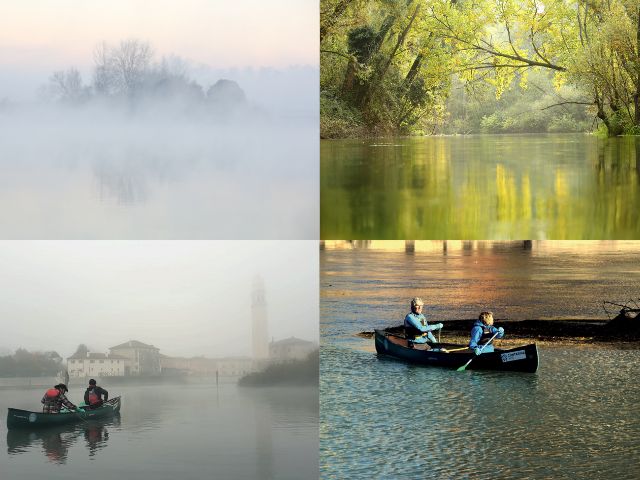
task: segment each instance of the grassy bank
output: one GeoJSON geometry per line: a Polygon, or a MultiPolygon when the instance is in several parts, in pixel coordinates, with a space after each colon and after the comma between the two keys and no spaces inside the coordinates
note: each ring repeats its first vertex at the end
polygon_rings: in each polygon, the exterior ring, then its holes
{"type": "Polygon", "coordinates": [[[303,360],[292,360],[284,363],[280,363],[271,365],[262,371],[249,374],[243,377],[238,381],[238,385],[248,387],[279,386],[302,386],[306,387],[319,385],[319,351],[316,350],[303,360]]]}

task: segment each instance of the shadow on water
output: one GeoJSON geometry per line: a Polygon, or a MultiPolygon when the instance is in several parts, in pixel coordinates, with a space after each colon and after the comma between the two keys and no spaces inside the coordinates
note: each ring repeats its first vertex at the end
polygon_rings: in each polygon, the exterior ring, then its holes
{"type": "Polygon", "coordinates": [[[66,464],[68,459],[69,451],[72,446],[83,439],[89,457],[95,457],[99,451],[105,448],[109,439],[109,428],[120,426],[120,415],[118,414],[108,421],[88,421],[78,424],[58,426],[35,430],[26,430],[16,429],[7,431],[7,451],[10,456],[23,454],[40,450],[49,462],[57,464],[66,464]]]}

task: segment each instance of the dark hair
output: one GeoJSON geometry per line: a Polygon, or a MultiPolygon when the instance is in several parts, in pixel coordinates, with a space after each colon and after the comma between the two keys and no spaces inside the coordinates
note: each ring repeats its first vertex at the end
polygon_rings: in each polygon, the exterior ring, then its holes
{"type": "Polygon", "coordinates": [[[96,385],[96,380],[94,379],[90,379],[89,382],[90,385],[96,385]]]}
{"type": "Polygon", "coordinates": [[[66,392],[68,392],[68,389],[66,385],[62,383],[59,384],[54,386],[54,388],[55,388],[62,391],[63,389],[66,392]]]}

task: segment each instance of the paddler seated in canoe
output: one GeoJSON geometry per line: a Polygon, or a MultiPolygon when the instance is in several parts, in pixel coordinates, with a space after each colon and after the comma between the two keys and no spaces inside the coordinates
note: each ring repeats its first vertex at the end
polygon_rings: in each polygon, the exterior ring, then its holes
{"type": "MultiPolygon", "coordinates": [[[[406,315],[404,322],[405,338],[408,338],[408,347],[413,348],[413,344],[426,344],[427,342],[438,343],[431,332],[443,327],[443,323],[429,325],[422,311],[424,303],[420,297],[414,297],[411,302],[411,312],[406,315]]],[[[427,344],[426,348],[431,348],[427,344]]]]}
{"type": "Polygon", "coordinates": [[[494,352],[493,344],[485,345],[495,334],[497,338],[504,338],[504,330],[501,326],[497,328],[493,326],[494,322],[493,313],[484,311],[480,313],[478,320],[475,321],[471,330],[471,337],[469,347],[477,355],[484,353],[494,352]]]}
{"type": "Polygon", "coordinates": [[[84,395],[84,401],[87,406],[91,409],[97,408],[101,406],[104,402],[108,400],[108,391],[97,385],[95,379],[89,379],[89,385],[84,395]],[[104,399],[101,398],[104,396],[104,399]]]}
{"type": "Polygon", "coordinates": [[[66,398],[65,394],[68,390],[67,386],[61,383],[46,391],[41,401],[43,405],[43,413],[60,413],[63,406],[72,411],[82,411],[66,398]]]}

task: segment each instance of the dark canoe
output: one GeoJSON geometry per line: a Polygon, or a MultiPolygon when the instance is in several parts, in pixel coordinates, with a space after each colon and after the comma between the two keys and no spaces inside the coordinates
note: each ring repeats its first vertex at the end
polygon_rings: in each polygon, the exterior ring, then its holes
{"type": "Polygon", "coordinates": [[[33,412],[24,410],[9,408],[7,418],[7,429],[24,428],[41,428],[72,423],[112,417],[120,411],[121,403],[120,397],[116,397],[107,401],[99,408],[91,410],[86,410],[82,412],[69,412],[54,414],[49,413],[33,412]]]}
{"type": "MultiPolygon", "coordinates": [[[[478,356],[468,349],[448,353],[431,350],[421,344],[409,349],[407,339],[382,330],[375,330],[375,346],[378,354],[391,356],[409,362],[424,365],[451,368],[456,368],[460,367],[473,358],[473,361],[465,368],[472,369],[513,371],[534,373],[537,369],[539,364],[537,348],[535,344],[527,345],[510,349],[500,349],[496,348],[494,352],[484,353],[478,356]]],[[[437,348],[445,348],[450,350],[465,347],[464,345],[444,344],[430,345],[437,348]]]]}

